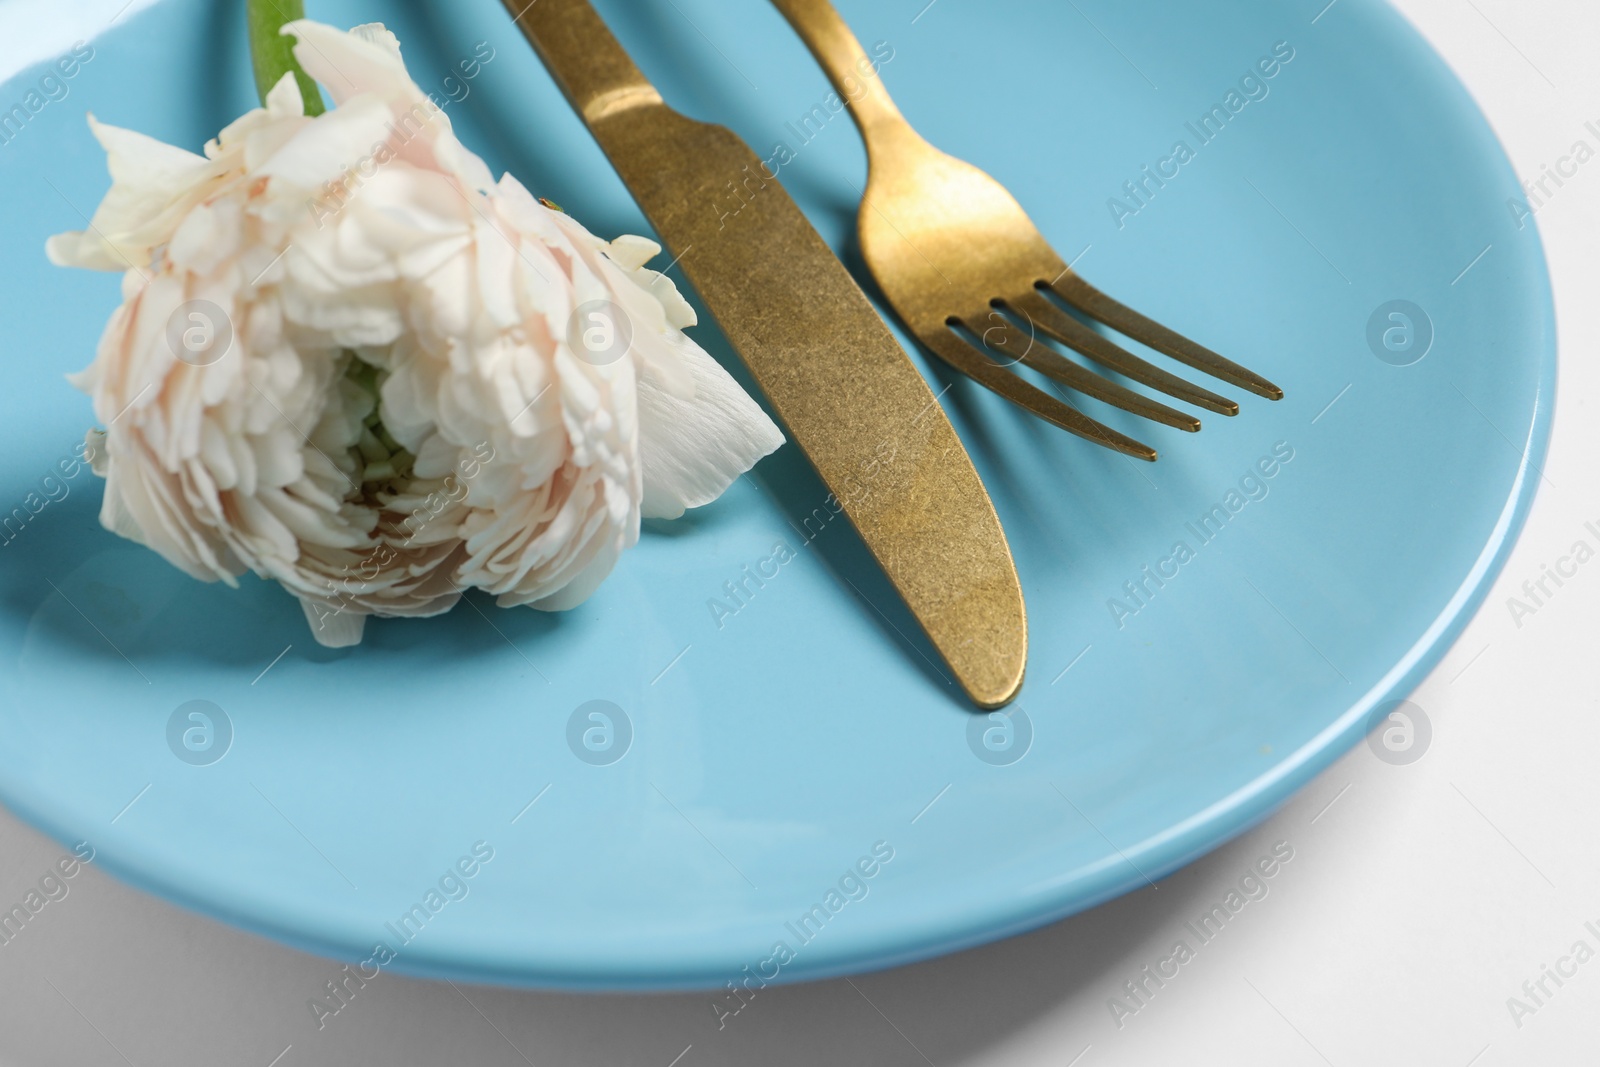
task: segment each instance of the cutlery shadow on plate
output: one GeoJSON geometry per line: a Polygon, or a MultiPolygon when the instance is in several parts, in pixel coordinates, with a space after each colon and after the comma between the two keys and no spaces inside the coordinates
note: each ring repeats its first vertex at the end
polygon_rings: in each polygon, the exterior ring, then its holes
{"type": "Polygon", "coordinates": [[[884,657],[898,657],[913,666],[951,705],[973,713],[977,711],[956,684],[948,668],[848,518],[837,508],[829,491],[798,447],[790,441],[756,467],[752,475],[789,525],[795,546],[802,555],[811,554],[828,570],[840,596],[857,600],[859,609],[885,638],[884,657]]]}
{"type": "MultiPolygon", "coordinates": [[[[749,475],[778,509],[793,536],[798,553],[813,553],[830,573],[841,595],[857,599],[861,610],[885,638],[886,654],[906,658],[954,707],[974,711],[931,642],[845,514],[830,504],[831,493],[794,441],[788,439],[782,447],[758,463],[749,475]]],[[[684,294],[695,306],[701,322],[695,333],[696,340],[772,415],[770,407],[745,366],[700,303],[698,296],[685,282],[684,294]]],[[[700,511],[716,513],[718,505],[700,511]]],[[[697,512],[688,512],[685,518],[693,520],[697,512]]]]}

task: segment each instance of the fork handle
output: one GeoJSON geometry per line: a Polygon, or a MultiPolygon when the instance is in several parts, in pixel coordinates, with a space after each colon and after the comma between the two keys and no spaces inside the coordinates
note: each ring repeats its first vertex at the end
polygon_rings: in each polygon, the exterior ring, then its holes
{"type": "Polygon", "coordinates": [[[829,0],[772,0],[774,5],[798,33],[842,99],[867,143],[870,154],[878,144],[910,132],[911,128],[896,107],[878,75],[881,63],[879,58],[868,54],[829,0]]]}

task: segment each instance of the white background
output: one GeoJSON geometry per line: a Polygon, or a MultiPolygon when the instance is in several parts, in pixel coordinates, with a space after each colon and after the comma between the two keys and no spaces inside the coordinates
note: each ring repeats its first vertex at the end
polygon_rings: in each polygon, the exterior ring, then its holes
{"type": "MultiPolygon", "coordinates": [[[[318,1033],[306,1005],[337,967],[175,909],[89,870],[0,954],[0,1063],[17,1067],[184,1064],[302,1067],[315,1064],[628,1065],[1048,1065],[1062,1067],[1163,1064],[1489,1066],[1600,1064],[1600,958],[1588,962],[1536,1006],[1521,989],[1583,939],[1600,951],[1600,874],[1592,815],[1600,804],[1600,718],[1596,717],[1600,562],[1580,569],[1537,614],[1514,623],[1506,599],[1600,520],[1595,481],[1595,350],[1600,321],[1600,164],[1582,169],[1538,213],[1555,281],[1562,355],[1554,447],[1529,525],[1486,606],[1414,699],[1432,722],[1433,738],[1419,762],[1392,767],[1360,745],[1264,826],[1158,885],[1022,938],[897,971],[764,992],[719,1033],[708,995],[592,996],[515,992],[381,976],[318,1033]],[[1119,1028],[1107,1003],[1160,956],[1278,841],[1295,849],[1263,900],[1253,903],[1119,1028]],[[1538,1010],[1515,1020],[1506,1001],[1516,995],[1538,1010]]],[[[1589,0],[1398,0],[1476,95],[1524,178],[1536,177],[1600,121],[1600,6],[1589,0]]],[[[0,900],[18,900],[63,850],[0,812],[0,900]]]]}

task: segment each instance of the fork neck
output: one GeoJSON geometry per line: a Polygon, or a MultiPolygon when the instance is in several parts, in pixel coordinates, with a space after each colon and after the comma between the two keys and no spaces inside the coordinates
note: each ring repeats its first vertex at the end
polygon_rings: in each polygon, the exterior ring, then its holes
{"type": "Polygon", "coordinates": [[[894,56],[893,47],[882,41],[875,45],[871,54],[867,52],[828,0],[771,0],[800,36],[822,68],[866,140],[869,154],[912,131],[892,100],[879,75],[880,67],[894,56]]]}

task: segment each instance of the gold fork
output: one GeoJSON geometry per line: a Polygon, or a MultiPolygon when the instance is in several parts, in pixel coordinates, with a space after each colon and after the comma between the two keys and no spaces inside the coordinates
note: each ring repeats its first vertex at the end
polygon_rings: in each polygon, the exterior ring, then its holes
{"type": "Polygon", "coordinates": [[[874,64],[828,0],[772,0],[807,44],[849,109],[868,147],[869,177],[857,223],[863,255],[882,292],[921,343],[952,367],[1047,421],[1091,441],[1141,459],[1156,460],[1157,451],[1093,419],[1013,373],[1011,367],[1020,362],[1071,389],[1146,418],[1190,432],[1200,429],[1200,420],[1125,387],[1069,359],[1038,340],[1040,332],[1111,371],[1202,408],[1232,416],[1239,411],[1237,403],[1176,376],[1136,356],[1064,310],[1052,298],[1150,348],[1219,379],[1275,401],[1283,390],[1264,378],[1119,303],[1087,283],[1057,255],[1006,188],[978,168],[935,149],[912,128],[891,101],[874,64]]]}

